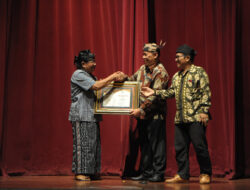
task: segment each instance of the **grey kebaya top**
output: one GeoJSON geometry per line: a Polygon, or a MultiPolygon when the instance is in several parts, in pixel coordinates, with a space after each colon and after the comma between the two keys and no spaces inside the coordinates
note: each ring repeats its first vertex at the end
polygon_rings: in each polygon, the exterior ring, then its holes
{"type": "Polygon", "coordinates": [[[94,109],[95,95],[94,91],[90,89],[95,83],[96,78],[85,71],[81,69],[77,69],[73,74],[71,78],[71,103],[69,115],[69,120],[72,121],[83,121],[94,122],[98,122],[102,120],[102,116],[94,114],[94,109]]]}

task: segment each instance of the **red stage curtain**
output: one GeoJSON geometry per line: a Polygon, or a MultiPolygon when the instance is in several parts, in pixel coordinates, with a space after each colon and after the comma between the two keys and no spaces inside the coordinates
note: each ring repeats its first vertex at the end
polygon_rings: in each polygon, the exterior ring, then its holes
{"type": "MultiPolygon", "coordinates": [[[[0,140],[1,146],[0,165],[3,175],[21,174],[28,175],[55,175],[64,174],[71,175],[72,141],[71,126],[67,119],[70,103],[70,77],[74,70],[73,61],[74,57],[82,49],[90,49],[96,53],[97,68],[95,73],[100,79],[120,69],[129,75],[135,72],[143,62],[141,58],[143,44],[149,40],[157,41],[164,40],[167,44],[161,53],[161,58],[171,77],[177,70],[174,60],[176,48],[181,44],[186,43],[195,48],[198,54],[194,63],[205,68],[209,75],[212,93],[212,105],[211,110],[213,119],[208,126],[207,134],[214,175],[232,176],[237,172],[245,171],[245,175],[249,174],[248,134],[247,119],[249,112],[249,86],[247,82],[249,77],[248,54],[250,41],[248,36],[250,28],[247,15],[250,8],[248,0],[221,0],[215,1],[181,0],[177,1],[169,0],[128,0],[124,1],[110,0],[33,0],[0,0],[0,121],[0,140]]],[[[131,154],[133,147],[129,145],[129,134],[135,134],[134,126],[135,121],[126,116],[104,116],[104,120],[101,124],[102,158],[102,174],[122,174],[125,165],[135,164],[132,159],[126,156],[131,154]]],[[[166,175],[173,175],[176,171],[176,166],[173,142],[173,119],[175,111],[175,100],[168,100],[167,131],[167,168],[166,175]]],[[[199,171],[194,152],[191,150],[191,175],[198,175],[199,171]]]]}
{"type": "Polygon", "coordinates": [[[250,87],[249,83],[250,79],[250,65],[249,61],[250,41],[250,35],[249,37],[250,29],[250,18],[249,14],[250,8],[250,1],[246,0],[238,0],[237,3],[237,8],[236,37],[236,49],[235,70],[235,74],[236,78],[235,81],[235,101],[236,107],[235,111],[236,119],[235,131],[236,137],[236,177],[245,176],[250,176],[250,155],[249,146],[250,142],[249,138],[250,130],[248,118],[250,114],[250,105],[249,101],[250,93],[250,87]]]}
{"type": "MultiPolygon", "coordinates": [[[[80,50],[88,48],[95,52],[97,64],[96,74],[100,79],[118,70],[122,70],[128,74],[134,73],[142,63],[142,46],[147,40],[147,1],[143,0],[137,1],[133,0],[123,1],[111,0],[107,1],[97,0],[72,1],[68,0],[18,1],[7,1],[1,1],[1,25],[3,29],[1,33],[1,46],[4,51],[1,52],[1,96],[1,148],[1,168],[4,174],[18,173],[27,175],[40,174],[71,174],[72,144],[71,126],[68,120],[68,114],[70,103],[70,77],[74,70],[73,60],[80,50]]],[[[102,173],[108,173],[121,174],[128,149],[128,136],[130,120],[128,116],[104,116],[104,121],[101,125],[102,153],[102,173]]]]}

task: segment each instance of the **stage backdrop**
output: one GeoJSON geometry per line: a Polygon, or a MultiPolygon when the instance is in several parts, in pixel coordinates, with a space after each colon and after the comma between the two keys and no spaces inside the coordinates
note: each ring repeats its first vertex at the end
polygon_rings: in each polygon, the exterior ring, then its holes
{"type": "MultiPolygon", "coordinates": [[[[99,79],[119,70],[131,75],[143,64],[142,55],[143,43],[163,40],[167,43],[161,54],[161,59],[172,78],[177,69],[174,60],[176,48],[185,42],[196,49],[198,54],[194,63],[205,68],[209,75],[212,93],[212,104],[211,111],[213,119],[209,124],[207,134],[214,175],[231,177],[250,174],[250,163],[248,149],[249,139],[247,135],[248,130],[246,120],[249,113],[249,104],[247,99],[249,95],[249,66],[247,57],[250,41],[248,35],[250,31],[248,15],[250,4],[247,0],[238,1],[234,0],[203,1],[199,0],[128,0],[124,1],[110,0],[12,0],[0,0],[0,101],[0,140],[1,150],[0,164],[2,175],[71,175],[72,145],[71,125],[68,120],[68,114],[70,103],[70,77],[74,70],[73,60],[80,50],[89,49],[95,52],[97,65],[95,74],[99,79]]],[[[135,121],[127,116],[104,116],[104,120],[101,124],[102,158],[102,174],[132,175],[137,168],[136,164],[138,147],[138,142],[136,134],[135,121]]],[[[175,110],[175,100],[168,100],[167,131],[167,176],[175,175],[176,169],[173,132],[174,127],[173,123],[175,110]]],[[[193,149],[190,156],[191,166],[191,175],[196,176],[200,174],[193,149]]]]}

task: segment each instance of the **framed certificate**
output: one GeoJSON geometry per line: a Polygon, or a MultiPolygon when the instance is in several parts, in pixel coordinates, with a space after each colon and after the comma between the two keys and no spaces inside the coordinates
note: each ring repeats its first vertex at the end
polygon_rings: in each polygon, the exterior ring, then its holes
{"type": "Polygon", "coordinates": [[[108,86],[101,89],[96,92],[97,96],[97,99],[95,105],[95,113],[98,114],[129,114],[130,111],[139,107],[140,82],[133,82],[125,81],[127,82],[119,83],[114,83],[114,82],[109,85],[108,86]]]}

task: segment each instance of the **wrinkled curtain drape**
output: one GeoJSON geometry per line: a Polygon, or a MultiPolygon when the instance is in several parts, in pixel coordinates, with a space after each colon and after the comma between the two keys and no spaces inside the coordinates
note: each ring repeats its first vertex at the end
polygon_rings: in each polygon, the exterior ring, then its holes
{"type": "MultiPolygon", "coordinates": [[[[95,52],[97,65],[95,73],[100,79],[118,70],[122,70],[128,74],[132,74],[142,64],[141,53],[142,46],[147,40],[147,1],[143,0],[137,1],[133,0],[123,1],[110,0],[106,1],[98,0],[83,0],[71,1],[67,0],[19,1],[1,1],[1,40],[1,46],[4,51],[1,52],[1,151],[1,168],[4,174],[18,173],[27,175],[38,174],[71,174],[72,145],[71,124],[67,121],[70,102],[70,77],[74,70],[73,61],[74,57],[81,49],[90,49],[95,52]]],[[[126,137],[129,130],[130,120],[128,116],[105,116],[104,121],[101,125],[102,153],[102,173],[121,173],[125,160],[125,152],[128,148],[126,137]]]]}
{"type": "MultiPolygon", "coordinates": [[[[176,48],[185,42],[196,49],[198,53],[194,64],[204,67],[209,75],[212,93],[212,104],[211,111],[213,120],[209,124],[207,131],[208,142],[213,166],[213,175],[230,177],[250,174],[249,143],[247,121],[249,113],[249,69],[248,56],[250,40],[248,36],[250,30],[248,13],[250,9],[250,4],[248,0],[181,0],[126,0],[122,1],[110,0],[0,0],[0,147],[0,166],[2,175],[71,175],[72,145],[71,125],[67,119],[70,103],[70,77],[74,70],[73,60],[80,50],[89,49],[95,52],[97,65],[95,75],[99,78],[103,78],[115,71],[120,70],[128,74],[132,74],[143,64],[142,55],[143,43],[163,40],[167,42],[166,46],[162,49],[160,58],[172,78],[177,69],[174,60],[176,48]]],[[[105,115],[101,127],[102,155],[102,174],[108,174],[131,175],[138,167],[137,163],[138,141],[136,134],[135,121],[128,116],[105,115]]],[[[175,110],[175,100],[167,100],[168,105],[167,124],[167,176],[174,175],[177,169],[175,160],[173,126],[175,110]]],[[[191,149],[190,166],[191,175],[199,175],[199,169],[193,149],[191,149]]]]}

